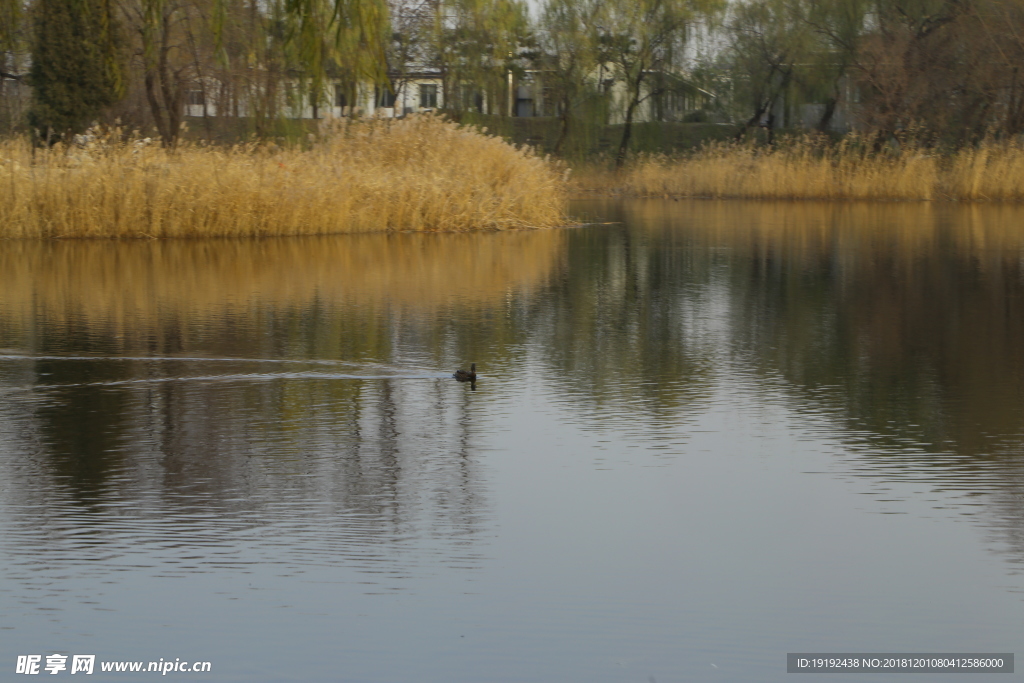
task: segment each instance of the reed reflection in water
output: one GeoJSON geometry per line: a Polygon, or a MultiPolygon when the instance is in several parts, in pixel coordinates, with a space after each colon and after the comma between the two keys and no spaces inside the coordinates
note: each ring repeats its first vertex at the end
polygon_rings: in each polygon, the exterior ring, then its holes
{"type": "Polygon", "coordinates": [[[214,661],[215,680],[710,680],[783,680],[786,651],[1008,651],[1024,631],[1016,570],[1024,556],[1021,475],[1024,282],[1020,208],[636,201],[579,204],[578,213],[614,223],[567,230],[465,235],[380,235],[294,240],[116,243],[8,243],[0,246],[0,593],[5,656],[44,650],[131,659],[183,656],[214,661]],[[476,391],[450,377],[472,361],[481,374],[476,391]]]}
{"type": "Polygon", "coordinates": [[[713,253],[728,272],[730,354],[765,387],[783,387],[794,406],[812,424],[843,437],[848,473],[874,480],[881,499],[894,480],[925,483],[936,492],[952,492],[963,514],[976,515],[979,504],[998,548],[1008,551],[1014,565],[1024,560],[1024,325],[1024,212],[1016,206],[850,203],[695,202],[687,205],[684,231],[677,201],[624,202],[597,210],[603,215],[640,227],[658,244],[684,239],[687,250],[713,253]]]}
{"type": "MultiPolygon", "coordinates": [[[[338,532],[361,548],[377,532],[400,542],[408,524],[435,524],[450,537],[471,531],[477,516],[464,393],[437,380],[451,376],[439,370],[466,356],[443,348],[460,342],[459,315],[500,304],[508,295],[544,285],[560,253],[564,232],[534,231],[488,235],[396,235],[297,240],[123,243],[11,243],[0,251],[4,355],[0,360],[10,424],[29,428],[29,440],[18,448],[47,455],[24,472],[19,465],[11,470],[17,496],[36,492],[57,498],[35,502],[60,511],[66,494],[92,512],[154,494],[160,518],[152,539],[169,529],[189,537],[221,512],[287,518],[288,514],[260,512],[284,500],[315,500],[341,514],[338,532]],[[430,319],[432,344],[420,344],[422,316],[430,319]],[[184,514],[168,525],[166,505],[184,514]],[[435,489],[408,484],[433,480],[435,489]],[[202,514],[189,521],[199,499],[202,514]]],[[[167,573],[216,562],[216,554],[186,562],[158,555],[147,562],[167,573]]],[[[337,549],[310,541],[309,552],[331,556],[337,549]]],[[[132,538],[122,552],[151,551],[132,538]]],[[[31,514],[23,519],[27,534],[38,524],[31,514]]],[[[293,512],[300,523],[306,510],[300,505],[293,512]]]]}

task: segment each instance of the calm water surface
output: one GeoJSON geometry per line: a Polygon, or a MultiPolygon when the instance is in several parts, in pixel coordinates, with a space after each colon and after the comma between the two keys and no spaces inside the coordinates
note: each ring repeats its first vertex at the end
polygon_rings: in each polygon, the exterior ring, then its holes
{"type": "Polygon", "coordinates": [[[1024,632],[1024,207],[644,202],[579,203],[575,211],[597,224],[575,229],[476,235],[389,235],[265,241],[0,243],[0,659],[12,677],[17,654],[95,654],[98,660],[206,660],[212,674],[168,676],[197,681],[784,681],[786,651],[1014,652],[1024,632]],[[482,375],[474,388],[449,376],[472,361],[482,375]]]}

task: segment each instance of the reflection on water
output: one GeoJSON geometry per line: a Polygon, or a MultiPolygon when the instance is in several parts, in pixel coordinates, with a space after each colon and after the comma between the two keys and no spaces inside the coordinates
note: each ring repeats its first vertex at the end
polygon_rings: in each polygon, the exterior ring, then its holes
{"type": "MultiPolygon", "coordinates": [[[[749,366],[763,376],[784,379],[811,411],[833,414],[853,441],[864,444],[863,458],[883,452],[888,463],[876,462],[869,467],[885,467],[895,476],[901,464],[898,452],[934,454],[927,469],[949,465],[954,486],[970,463],[983,471],[998,461],[1014,470],[1024,438],[1024,353],[1024,233],[1019,228],[1022,215],[1018,207],[924,205],[699,203],[688,216],[685,239],[728,269],[731,344],[749,366]]],[[[679,234],[679,210],[671,203],[651,202],[620,206],[621,221],[642,226],[662,246],[679,234]]]]}
{"type": "MultiPolygon", "coordinates": [[[[513,291],[543,286],[564,249],[565,233],[558,231],[513,231],[481,235],[463,234],[354,235],[344,241],[333,238],[301,238],[255,242],[243,240],[124,242],[9,242],[0,251],[0,273],[4,294],[0,302],[8,345],[48,348],[39,335],[50,331],[63,351],[67,335],[89,335],[89,340],[117,353],[130,349],[178,351],[195,346],[191,337],[208,317],[218,320],[220,328],[247,323],[255,315],[273,315],[273,323],[302,314],[307,317],[345,303],[353,310],[353,325],[363,326],[382,309],[399,309],[415,316],[453,306],[493,306],[513,291]]],[[[351,329],[332,337],[353,345],[371,340],[349,341],[351,329]]]]}
{"type": "Polygon", "coordinates": [[[785,651],[888,650],[1006,651],[978,622],[1004,631],[1021,627],[1019,602],[998,615],[960,616],[957,581],[994,586],[971,604],[999,604],[1021,587],[1003,575],[1024,559],[1024,238],[1019,207],[642,201],[581,203],[578,211],[611,224],[569,230],[461,235],[373,235],[291,240],[123,243],[0,244],[0,594],[18,650],[112,648],[112,637],[144,649],[156,636],[130,596],[144,596],[172,616],[179,602],[200,611],[159,621],[180,649],[217,641],[223,680],[286,679],[246,668],[255,642],[276,638],[307,660],[295,676],[337,677],[321,654],[340,628],[352,680],[505,680],[782,679],[785,651]],[[969,542],[970,529],[982,529],[984,553],[965,549],[941,571],[909,538],[969,542]],[[843,546],[805,556],[797,547],[810,536],[829,547],[827,524],[846,537],[882,544],[854,559],[843,546]],[[925,612],[896,611],[902,591],[936,591],[925,612]],[[481,375],[475,391],[450,376],[472,361],[481,375]],[[867,512],[898,513],[913,526],[877,525],[867,512]],[[192,585],[198,603],[168,583],[172,578],[192,585]],[[815,642],[825,632],[847,640],[815,642]]]}

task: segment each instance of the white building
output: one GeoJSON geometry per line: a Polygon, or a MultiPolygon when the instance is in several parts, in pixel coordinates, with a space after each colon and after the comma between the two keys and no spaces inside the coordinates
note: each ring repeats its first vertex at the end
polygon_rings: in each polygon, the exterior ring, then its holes
{"type": "MultiPolygon", "coordinates": [[[[433,111],[444,107],[442,80],[438,73],[422,72],[403,74],[400,79],[396,77],[391,87],[364,83],[353,85],[331,81],[321,93],[314,96],[310,93],[301,98],[295,95],[300,87],[297,82],[287,83],[279,96],[278,111],[289,118],[313,119],[318,118],[356,116],[400,117],[408,114],[433,111]]],[[[220,116],[213,94],[220,85],[212,79],[206,90],[196,87],[186,92],[185,115],[193,117],[220,116]]],[[[246,102],[241,101],[232,106],[231,116],[248,116],[252,113],[246,102]]]]}

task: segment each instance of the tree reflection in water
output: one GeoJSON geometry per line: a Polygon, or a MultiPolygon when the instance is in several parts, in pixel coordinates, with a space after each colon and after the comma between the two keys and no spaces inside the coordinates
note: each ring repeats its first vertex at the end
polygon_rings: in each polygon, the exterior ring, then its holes
{"type": "MultiPolygon", "coordinates": [[[[25,358],[0,360],[0,380],[13,400],[5,403],[4,479],[19,482],[4,494],[80,517],[119,502],[160,501],[131,514],[153,516],[152,538],[166,532],[155,516],[168,515],[200,542],[215,543],[216,523],[246,526],[273,508],[281,522],[264,533],[292,537],[317,562],[317,539],[302,543],[303,506],[312,500],[337,512],[328,540],[369,571],[380,562],[379,543],[399,549],[411,535],[425,534],[455,546],[480,535],[490,512],[480,459],[476,400],[500,404],[503,385],[530,373],[576,425],[654,444],[684,430],[689,418],[722,399],[723,375],[741,375],[766,392],[783,387],[794,410],[844,438],[848,471],[881,481],[910,480],[987,497],[995,532],[1024,558],[1021,455],[1024,432],[1024,274],[1020,208],[990,206],[638,201],[579,205],[615,224],[571,230],[455,235],[374,235],[288,240],[130,243],[7,243],[0,248],[0,346],[25,358]],[[451,367],[474,358],[487,378],[473,394],[450,378],[451,367]]],[[[479,561],[478,549],[450,555],[460,563],[479,561]]],[[[92,524],[114,524],[113,518],[95,515],[92,524]]],[[[41,522],[25,517],[26,533],[41,522]]]]}

